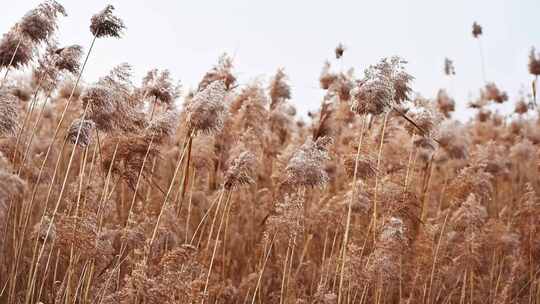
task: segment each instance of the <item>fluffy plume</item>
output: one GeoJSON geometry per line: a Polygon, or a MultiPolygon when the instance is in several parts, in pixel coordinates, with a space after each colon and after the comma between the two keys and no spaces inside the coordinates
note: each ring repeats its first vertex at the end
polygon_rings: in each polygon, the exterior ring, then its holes
{"type": "Polygon", "coordinates": [[[456,230],[463,231],[472,227],[481,227],[485,223],[488,216],[487,212],[485,207],[481,205],[474,194],[470,194],[465,201],[461,205],[454,213],[451,218],[451,222],[456,230]]]}
{"type": "MultiPolygon", "coordinates": [[[[26,188],[27,187],[26,182],[16,175],[11,174],[0,169],[0,185],[3,187],[0,187],[0,208],[5,207],[12,202],[18,201],[24,196],[26,188]]],[[[0,214],[2,211],[0,209],[0,214]]]]}
{"type": "Polygon", "coordinates": [[[27,39],[22,37],[11,31],[5,34],[0,42],[0,67],[8,67],[19,68],[28,64],[32,59],[34,53],[32,43],[27,39]]]}
{"type": "Polygon", "coordinates": [[[27,38],[34,43],[40,43],[49,39],[57,28],[56,18],[60,15],[67,16],[64,7],[54,0],[48,0],[26,14],[18,25],[17,30],[20,34],[27,38]]]}
{"type": "Polygon", "coordinates": [[[249,151],[244,151],[237,156],[232,162],[229,167],[225,175],[224,188],[228,190],[233,189],[247,185],[255,184],[255,174],[257,167],[257,162],[255,156],[249,151]]]}
{"type": "Polygon", "coordinates": [[[189,103],[186,108],[188,125],[190,130],[192,131],[204,133],[215,133],[220,131],[223,127],[226,112],[225,101],[227,94],[225,81],[219,80],[213,82],[204,88],[205,89],[197,93],[189,103]]]}
{"type": "Polygon", "coordinates": [[[402,219],[396,217],[392,217],[387,221],[385,222],[378,237],[375,250],[374,250],[366,267],[366,273],[369,279],[373,281],[380,279],[390,287],[395,286],[395,284],[399,279],[400,260],[408,245],[408,241],[406,237],[406,228],[402,219]]]}
{"type": "Polygon", "coordinates": [[[522,99],[521,99],[517,101],[514,110],[514,112],[521,115],[527,113],[529,109],[528,104],[522,99]]]}
{"type": "Polygon", "coordinates": [[[444,65],[444,71],[445,75],[449,76],[454,75],[456,74],[454,66],[453,61],[448,58],[445,58],[444,65]]]}
{"type": "Polygon", "coordinates": [[[181,87],[180,84],[173,84],[170,74],[169,70],[158,71],[157,69],[153,69],[147,73],[147,74],[143,79],[142,86],[143,94],[146,96],[155,98],[158,101],[169,106],[171,106],[174,102],[180,95],[180,91],[181,87]]]}
{"type": "Polygon", "coordinates": [[[336,59],[340,59],[343,55],[346,49],[344,45],[341,43],[339,43],[337,47],[335,49],[335,53],[336,59]]]}
{"type": "MultiPolygon", "coordinates": [[[[373,74],[378,76],[374,77],[384,77],[388,79],[392,84],[394,88],[395,94],[394,99],[398,104],[409,99],[409,95],[412,90],[410,86],[410,82],[415,78],[409,74],[404,70],[404,65],[408,62],[396,56],[389,59],[385,58],[381,60],[379,64],[373,67],[373,74]]],[[[368,76],[372,72],[367,72],[368,76]]]]}
{"type": "Polygon", "coordinates": [[[347,156],[344,160],[344,165],[347,173],[350,177],[354,177],[355,168],[356,166],[357,177],[362,179],[366,179],[375,176],[377,171],[376,166],[376,159],[372,156],[368,154],[363,154],[359,155],[358,159],[358,163],[356,165],[356,154],[352,154],[347,156]]]}
{"type": "Polygon", "coordinates": [[[145,131],[147,137],[151,137],[156,142],[163,142],[167,139],[171,137],[175,134],[177,127],[179,123],[179,113],[174,108],[165,112],[161,113],[150,122],[145,131]]]}
{"type": "Polygon", "coordinates": [[[483,34],[483,31],[482,26],[480,26],[476,21],[473,23],[472,30],[472,35],[475,37],[473,38],[477,38],[483,34]]]}
{"type": "Polygon", "coordinates": [[[91,21],[90,30],[93,35],[99,38],[104,37],[111,37],[120,38],[125,27],[123,21],[118,17],[113,15],[114,6],[108,4],[102,11],[92,16],[91,21]]]}
{"type": "Polygon", "coordinates": [[[439,110],[446,118],[450,118],[451,112],[455,111],[455,103],[454,99],[452,99],[444,89],[440,89],[437,94],[436,99],[436,103],[439,110]]]}
{"type": "Polygon", "coordinates": [[[393,101],[395,91],[391,83],[385,78],[375,78],[373,79],[367,79],[354,88],[351,92],[352,101],[351,108],[352,111],[358,114],[367,114],[378,115],[390,109],[389,106],[393,101]]]}
{"type": "Polygon", "coordinates": [[[442,115],[439,114],[429,101],[419,98],[415,101],[416,105],[407,111],[407,116],[415,122],[415,125],[409,124],[405,126],[406,130],[411,134],[417,134],[421,136],[425,136],[429,137],[433,132],[436,126],[438,126],[442,119],[442,115]]]}
{"type": "Polygon", "coordinates": [[[529,54],[529,60],[528,65],[529,73],[536,76],[540,75],[540,53],[536,53],[535,49],[533,46],[529,54]]]}
{"type": "Polygon", "coordinates": [[[0,137],[16,136],[18,128],[18,111],[17,98],[13,95],[5,91],[0,91],[0,137]]]}
{"type": "Polygon", "coordinates": [[[331,67],[331,66],[330,62],[326,61],[323,66],[323,68],[320,75],[319,80],[321,88],[325,90],[329,89],[330,85],[337,79],[337,75],[333,73],[330,71],[331,67]]]}
{"type": "Polygon", "coordinates": [[[62,71],[66,71],[73,74],[77,74],[80,69],[80,61],[83,51],[82,47],[79,45],[71,45],[58,49],[54,52],[58,55],[58,57],[55,62],[55,66],[62,71]]]}
{"type": "Polygon", "coordinates": [[[496,83],[489,83],[485,85],[485,90],[482,95],[483,95],[482,98],[486,100],[491,101],[498,103],[503,103],[508,100],[508,96],[506,92],[500,90],[495,84],[496,83]]]}
{"type": "Polygon", "coordinates": [[[283,101],[291,98],[291,92],[290,87],[287,82],[287,76],[283,69],[278,69],[274,77],[271,79],[269,87],[269,93],[271,100],[270,109],[273,110],[283,101]]]}
{"type": "Polygon", "coordinates": [[[69,142],[73,143],[78,145],[82,147],[87,147],[91,143],[93,130],[95,127],[95,123],[90,120],[75,119],[71,124],[68,130],[67,137],[69,142]],[[78,140],[76,139],[78,135],[78,140]]]}
{"type": "Polygon", "coordinates": [[[332,141],[330,138],[322,137],[316,141],[308,140],[295,152],[289,161],[285,169],[285,174],[283,180],[283,184],[290,186],[297,186],[308,187],[323,186],[328,182],[329,178],[328,174],[325,170],[325,163],[329,158],[327,150],[332,141]]]}
{"type": "Polygon", "coordinates": [[[53,90],[57,85],[61,72],[66,72],[74,74],[78,73],[80,66],[79,60],[82,54],[82,47],[78,45],[69,46],[62,48],[58,48],[55,42],[50,42],[43,57],[38,60],[38,65],[33,72],[33,76],[36,82],[47,91],[53,90]]]}
{"type": "Polygon", "coordinates": [[[370,114],[377,115],[389,110],[395,105],[409,99],[408,95],[412,90],[410,87],[410,83],[414,78],[406,72],[403,67],[404,61],[398,57],[383,58],[378,65],[372,66],[366,70],[364,79],[358,82],[356,87],[351,92],[353,102],[352,103],[351,110],[359,114],[370,114]]]}
{"type": "Polygon", "coordinates": [[[197,91],[199,92],[204,90],[208,86],[212,83],[218,80],[222,81],[228,91],[236,84],[236,77],[232,74],[233,64],[232,58],[227,55],[228,54],[223,54],[219,59],[217,65],[207,72],[199,84],[197,91]]]}
{"type": "Polygon", "coordinates": [[[102,148],[102,168],[106,173],[111,167],[111,172],[126,181],[129,186],[134,189],[142,168],[143,174],[150,172],[152,163],[148,160],[159,156],[159,152],[155,145],[150,145],[146,139],[139,137],[123,137],[110,137],[103,141],[102,148]],[[146,155],[146,160],[143,168],[143,161],[146,155]]]}
{"type": "Polygon", "coordinates": [[[284,199],[276,204],[274,210],[268,219],[264,234],[267,239],[271,238],[274,236],[278,237],[283,235],[287,241],[292,241],[304,231],[304,224],[303,209],[304,211],[303,199],[300,195],[296,194],[291,195],[285,195],[284,199]]]}
{"type": "Polygon", "coordinates": [[[110,73],[106,76],[101,78],[97,83],[87,88],[81,97],[84,109],[88,107],[87,118],[95,122],[98,129],[105,132],[129,134],[130,133],[137,133],[147,127],[148,123],[142,110],[137,107],[137,103],[133,100],[138,97],[134,94],[134,89],[130,80],[131,68],[128,64],[121,64],[112,69],[110,73]]]}

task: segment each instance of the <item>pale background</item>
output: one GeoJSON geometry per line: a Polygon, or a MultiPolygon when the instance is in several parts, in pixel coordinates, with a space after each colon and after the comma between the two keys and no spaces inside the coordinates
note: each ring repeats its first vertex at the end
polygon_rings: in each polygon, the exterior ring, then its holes
{"type": "MultiPolygon", "coordinates": [[[[466,118],[465,105],[469,98],[477,96],[482,80],[478,43],[471,36],[471,24],[476,20],[485,28],[482,40],[486,63],[487,80],[495,82],[509,93],[511,103],[515,102],[521,88],[530,91],[531,76],[527,72],[528,53],[533,44],[540,48],[540,0],[507,1],[501,0],[471,1],[464,0],[430,1],[306,1],[277,0],[267,1],[241,0],[217,1],[161,1],[123,0],[111,1],[95,0],[89,1],[61,0],[69,15],[60,22],[59,40],[61,44],[81,44],[87,49],[92,38],[88,28],[90,17],[110,3],[116,7],[115,13],[123,19],[128,28],[123,39],[99,39],[82,78],[91,83],[118,63],[127,62],[133,65],[136,83],[150,68],[169,68],[176,79],[181,80],[186,89],[195,87],[205,72],[214,64],[221,53],[227,52],[235,58],[236,71],[242,84],[254,79],[266,80],[280,67],[284,66],[293,87],[293,102],[301,113],[318,108],[324,91],[318,89],[318,78],[324,61],[329,58],[337,68],[355,67],[357,76],[369,65],[386,56],[398,55],[408,60],[408,71],[415,76],[414,90],[426,97],[433,97],[439,88],[446,87],[458,101],[458,117],[466,118]],[[452,82],[443,73],[443,62],[445,57],[453,58],[457,74],[452,82]],[[335,63],[333,51],[338,42],[342,42],[348,47],[342,63],[335,63]]],[[[0,32],[5,32],[26,12],[41,2],[34,0],[18,0],[2,6],[0,14],[0,32]]]]}

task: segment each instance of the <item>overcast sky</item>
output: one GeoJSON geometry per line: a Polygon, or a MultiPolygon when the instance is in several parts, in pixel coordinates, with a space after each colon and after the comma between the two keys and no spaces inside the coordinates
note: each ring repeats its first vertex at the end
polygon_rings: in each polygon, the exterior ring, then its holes
{"type": "MultiPolygon", "coordinates": [[[[136,83],[151,68],[167,69],[188,88],[195,87],[205,72],[215,63],[220,54],[226,52],[235,57],[235,69],[242,84],[254,79],[266,80],[280,67],[284,67],[290,78],[294,103],[301,112],[318,109],[323,93],[318,87],[318,78],[324,61],[330,59],[338,69],[354,67],[358,76],[368,66],[387,56],[398,55],[409,61],[407,69],[415,78],[414,89],[426,97],[433,97],[439,88],[447,87],[456,98],[459,106],[463,108],[470,96],[477,96],[482,82],[479,46],[471,34],[472,22],[476,21],[484,27],[482,43],[485,56],[487,80],[495,82],[509,93],[511,103],[516,101],[520,88],[530,89],[531,76],[527,72],[528,53],[533,44],[540,48],[540,0],[479,0],[351,1],[308,1],[276,0],[266,1],[244,0],[213,1],[203,0],[192,1],[130,0],[103,1],[58,0],[65,6],[69,16],[60,20],[59,38],[60,44],[81,44],[87,49],[92,38],[88,28],[90,17],[110,3],[116,7],[116,14],[124,20],[128,28],[123,39],[99,39],[96,44],[83,77],[88,83],[105,74],[116,64],[127,62],[133,65],[136,83]],[[457,75],[451,82],[443,74],[444,57],[454,60],[457,75]],[[340,41],[348,47],[342,63],[335,63],[333,50],[340,41]]],[[[1,7],[0,31],[5,32],[30,9],[40,2],[35,0],[17,0],[1,7]]]]}

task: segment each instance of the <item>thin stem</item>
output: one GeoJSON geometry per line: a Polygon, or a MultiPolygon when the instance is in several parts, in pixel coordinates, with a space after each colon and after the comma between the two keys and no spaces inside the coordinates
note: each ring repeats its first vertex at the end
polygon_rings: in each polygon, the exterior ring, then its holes
{"type": "MultiPolygon", "coordinates": [[[[231,192],[227,192],[227,198],[225,204],[224,210],[221,217],[220,222],[218,229],[213,251],[211,259],[204,289],[203,294],[206,297],[203,297],[202,303],[204,303],[204,299],[206,298],[207,289],[209,284],[211,274],[218,246],[219,238],[220,233],[223,226],[225,216],[228,205],[230,202],[231,196],[231,192]]],[[[211,239],[211,234],[210,237],[211,239]]]]}
{"type": "Polygon", "coordinates": [[[352,206],[353,200],[355,196],[357,176],[358,172],[358,163],[362,144],[364,133],[366,126],[366,116],[364,116],[362,122],[362,126],[361,133],[359,137],[356,156],[355,161],[355,166],[353,180],[352,189],[352,193],[348,204],[348,208],[346,224],[342,249],[342,260],[340,274],[339,288],[338,295],[338,299],[337,303],[339,304],[341,303],[343,283],[345,265],[346,255],[346,249],[348,241],[349,235],[350,226],[352,214],[352,206]]]}
{"type": "Polygon", "coordinates": [[[478,42],[480,56],[481,62],[481,67],[482,77],[484,84],[487,83],[486,80],[485,64],[483,48],[480,38],[477,38],[478,42]]]}
{"type": "Polygon", "coordinates": [[[375,177],[374,196],[373,203],[373,227],[374,237],[375,237],[377,229],[376,221],[377,219],[377,199],[379,179],[379,175],[380,167],[382,156],[384,141],[385,132],[387,124],[388,119],[390,112],[388,111],[385,115],[383,121],[383,123],[381,133],[380,142],[377,160],[376,170],[375,177]]]}

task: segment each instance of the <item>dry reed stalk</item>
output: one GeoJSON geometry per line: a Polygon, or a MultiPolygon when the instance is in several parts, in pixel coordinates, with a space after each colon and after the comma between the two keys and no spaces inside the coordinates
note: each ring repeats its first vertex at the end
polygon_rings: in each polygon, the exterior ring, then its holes
{"type": "Polygon", "coordinates": [[[211,226],[210,227],[209,235],[206,247],[205,246],[205,250],[208,250],[210,242],[211,242],[213,234],[213,232],[216,220],[220,211],[221,207],[222,200],[225,193],[226,192],[227,192],[224,188],[220,193],[220,195],[218,199],[216,210],[213,217],[211,226]]]}
{"type": "MultiPolygon", "coordinates": [[[[216,237],[212,254],[209,267],[205,285],[203,293],[206,297],[211,274],[212,273],[213,265],[216,255],[218,246],[219,238],[224,221],[226,211],[230,202],[232,193],[229,191],[227,191],[226,196],[227,196],[223,213],[222,213],[216,237]]],[[[209,238],[210,240],[212,236],[210,233],[209,238]]],[[[204,304],[204,297],[202,303],[200,304],[204,304]]],[[[219,206],[218,204],[217,210],[219,210],[219,206]]],[[[223,244],[224,247],[227,244],[223,244]]]]}
{"type": "Polygon", "coordinates": [[[185,145],[184,150],[187,145],[187,159],[184,165],[183,171],[182,178],[181,182],[179,184],[179,188],[176,195],[174,202],[175,207],[177,210],[177,214],[179,215],[181,211],[183,205],[184,197],[188,187],[189,183],[189,176],[191,160],[191,154],[193,138],[195,134],[193,131],[185,141],[184,140],[185,145]],[[179,206],[178,203],[179,199],[180,201],[179,206]]]}
{"type": "MultiPolygon", "coordinates": [[[[73,226],[72,232],[74,235],[79,223],[78,218],[82,192],[83,183],[85,174],[84,175],[88,154],[88,145],[85,148],[84,156],[81,160],[80,173],[79,172],[80,179],[78,192],[77,196],[77,200],[75,206],[75,222],[73,226]]],[[[68,272],[66,294],[65,298],[67,303],[69,298],[70,292],[70,288],[71,284],[70,284],[74,269],[74,263],[73,261],[75,253],[74,244],[73,242],[70,247],[70,256],[68,264],[68,269],[67,274],[68,272]]]]}
{"type": "MultiPolygon", "coordinates": [[[[59,195],[51,216],[48,226],[46,234],[46,238],[48,237],[54,223],[55,218],[59,209],[63,196],[69,175],[69,172],[75,155],[76,147],[80,137],[82,128],[82,124],[80,124],[77,133],[74,146],[70,154],[65,176],[63,180],[59,195]]],[[[44,242],[39,251],[36,261],[36,265],[35,270],[30,281],[30,292],[34,292],[33,291],[39,264],[42,256],[45,249],[46,242],[44,242]]],[[[54,181],[54,177],[56,174],[57,170],[55,169],[51,183],[49,189],[49,193],[51,192],[54,181]]],[[[82,116],[82,120],[84,120],[88,109],[88,104],[84,111],[82,116]]],[[[30,300],[27,296],[25,301],[27,304],[30,300]]],[[[67,141],[67,137],[66,137],[63,144],[67,141]]],[[[45,205],[48,201],[48,197],[45,203],[45,205]]],[[[38,241],[36,238],[36,244],[38,241]]],[[[59,163],[59,159],[57,163],[59,163]]]]}
{"type": "Polygon", "coordinates": [[[201,220],[197,226],[194,232],[189,244],[191,245],[195,244],[192,242],[194,241],[197,234],[200,229],[205,222],[206,219],[217,202],[221,200],[224,192],[226,190],[222,189],[221,190],[220,192],[214,201],[212,203],[208,209],[203,216],[201,220]]]}
{"type": "Polygon", "coordinates": [[[405,177],[404,186],[404,190],[402,191],[406,192],[408,187],[410,173],[411,169],[411,165],[413,157],[413,155],[416,151],[414,143],[415,139],[415,135],[414,133],[411,137],[411,146],[410,150],[407,164],[407,168],[405,177]]]}
{"type": "Polygon", "coordinates": [[[17,148],[24,132],[27,123],[33,111],[35,104],[37,101],[37,96],[39,92],[41,84],[41,77],[40,79],[33,95],[30,107],[30,109],[26,111],[23,119],[23,123],[22,125],[19,129],[17,133],[15,146],[14,151],[14,153],[12,157],[12,161],[14,164],[16,155],[17,148]]]}
{"type": "MultiPolygon", "coordinates": [[[[102,207],[104,202],[108,200],[108,196],[109,188],[110,183],[112,174],[112,170],[116,157],[119,145],[119,141],[117,141],[113,153],[111,162],[109,166],[105,180],[105,184],[102,190],[100,197],[97,214],[98,220],[98,235],[101,231],[103,222],[102,212],[102,207]]],[[[96,261],[92,260],[90,266],[90,274],[87,280],[87,290],[84,298],[88,298],[88,294],[90,289],[91,282],[94,277],[95,266],[95,262],[96,261]]],[[[111,192],[111,196],[114,190],[114,188],[111,192]]]]}
{"type": "Polygon", "coordinates": [[[353,200],[355,196],[356,185],[358,170],[358,164],[364,133],[366,126],[366,115],[364,115],[362,119],[362,126],[360,135],[358,141],[357,153],[356,153],[354,173],[353,177],[352,192],[348,205],[346,225],[344,235],[342,257],[342,263],[340,273],[340,277],[338,297],[337,303],[340,304],[341,302],[341,293],[343,285],[343,281],[345,265],[346,255],[346,249],[348,242],[350,226],[351,222],[352,210],[352,206],[353,200]]]}
{"type": "Polygon", "coordinates": [[[30,134],[30,138],[26,144],[24,150],[22,159],[17,175],[20,175],[22,170],[24,170],[26,164],[26,160],[30,151],[30,148],[36,135],[38,126],[42,120],[44,111],[47,104],[47,102],[50,98],[50,91],[41,107],[38,117],[33,125],[32,130],[30,134]]]}
{"type": "MultiPolygon", "coordinates": [[[[191,213],[193,194],[193,185],[196,183],[197,179],[195,172],[192,172],[193,176],[192,183],[190,190],[189,198],[188,203],[188,207],[186,219],[185,232],[185,238],[184,243],[187,243],[188,239],[189,232],[189,228],[191,217],[191,213]]],[[[225,229],[225,235],[227,230],[228,229],[225,229]]]]}
{"type": "Polygon", "coordinates": [[[291,252],[290,255],[289,264],[286,277],[286,280],[284,292],[284,298],[286,301],[289,288],[289,284],[291,276],[291,272],[293,267],[294,256],[296,247],[296,236],[295,234],[292,244],[290,251],[291,252]]]}
{"type": "Polygon", "coordinates": [[[427,295],[427,299],[428,303],[431,303],[431,293],[433,285],[433,281],[435,272],[436,265],[440,247],[447,222],[450,213],[447,213],[444,220],[439,237],[435,251],[432,267],[431,266],[430,281],[427,295]]]}
{"type": "Polygon", "coordinates": [[[382,155],[384,142],[384,137],[386,129],[388,118],[390,112],[387,112],[384,117],[382,125],[380,143],[378,151],[376,171],[375,180],[374,192],[373,205],[373,217],[372,215],[373,226],[374,238],[376,237],[377,225],[376,223],[377,219],[377,206],[378,190],[379,178],[380,164],[382,159],[382,155]]]}
{"type": "Polygon", "coordinates": [[[286,277],[287,269],[289,257],[290,249],[290,244],[287,248],[285,260],[284,259],[283,265],[282,278],[280,294],[280,304],[282,304],[284,300],[284,296],[286,277]]]}
{"type": "MultiPolygon", "coordinates": [[[[81,79],[84,70],[88,61],[91,52],[95,43],[97,36],[95,35],[92,40],[90,47],[82,66],[78,74],[77,79],[64,108],[61,115],[60,120],[57,125],[50,143],[48,146],[38,174],[37,180],[34,187],[32,191],[32,196],[27,208],[27,219],[30,215],[29,213],[32,208],[35,197],[37,193],[37,187],[41,180],[44,168],[54,144],[55,140],[58,135],[61,125],[63,121],[68,108],[74,95],[76,89],[81,79]]],[[[80,133],[80,129],[79,127],[77,138],[77,143],[80,133]]],[[[28,303],[29,299],[27,294],[25,302],[28,303]]],[[[25,225],[29,222],[25,221],[25,225]]],[[[85,111],[86,114],[86,108],[85,111]]],[[[52,188],[52,182],[51,185],[52,188]]]]}
{"type": "MultiPolygon", "coordinates": [[[[263,255],[262,257],[264,261],[263,261],[258,278],[256,286],[254,291],[253,296],[251,303],[252,304],[254,304],[256,299],[257,293],[259,289],[262,279],[262,277],[272,249],[276,235],[274,234],[269,242],[269,244],[265,244],[265,247],[268,247],[268,252],[266,249],[263,251],[263,255]]],[[[265,243],[268,243],[268,239],[267,242],[265,243]]]]}
{"type": "Polygon", "coordinates": [[[432,156],[426,167],[424,174],[424,179],[421,197],[422,206],[421,207],[421,213],[420,221],[425,222],[427,214],[428,194],[429,188],[430,186],[433,173],[433,165],[434,157],[432,156]]]}
{"type": "MultiPolygon", "coordinates": [[[[157,234],[157,229],[158,231],[160,221],[166,206],[167,202],[172,191],[173,185],[186,152],[187,148],[187,145],[183,150],[179,159],[175,167],[174,173],[163,201],[162,206],[154,227],[151,239],[148,246],[149,250],[150,250],[153,243],[157,234]]],[[[192,137],[194,133],[192,132],[190,136],[191,137],[192,137]]]]}

